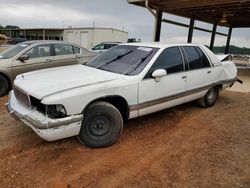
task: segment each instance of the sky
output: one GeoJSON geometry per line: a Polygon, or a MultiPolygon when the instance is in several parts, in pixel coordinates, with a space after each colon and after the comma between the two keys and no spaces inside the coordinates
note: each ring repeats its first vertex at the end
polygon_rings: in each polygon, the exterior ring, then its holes
{"type": "MultiPolygon", "coordinates": [[[[38,27],[51,28],[59,28],[71,26],[74,27],[91,27],[95,24],[96,27],[110,27],[118,29],[123,29],[129,33],[129,38],[139,38],[144,42],[153,41],[154,18],[148,10],[144,8],[128,4],[126,0],[46,0],[0,0],[0,23],[2,26],[9,25],[16,25],[22,28],[34,28],[38,27]]],[[[161,42],[186,42],[187,38],[188,29],[170,24],[162,23],[161,42]]],[[[250,28],[244,29],[233,29],[231,44],[243,47],[250,47],[250,28]]],[[[211,33],[195,31],[193,41],[195,43],[209,45],[211,33]]],[[[189,23],[189,19],[188,19],[167,14],[163,14],[163,18],[172,19],[185,23],[189,23]]],[[[226,45],[226,37],[222,36],[216,36],[215,45],[218,46],[226,45]]],[[[212,25],[196,21],[194,25],[206,28],[211,29],[212,25]]],[[[227,33],[227,28],[219,27],[218,31],[227,33]]]]}

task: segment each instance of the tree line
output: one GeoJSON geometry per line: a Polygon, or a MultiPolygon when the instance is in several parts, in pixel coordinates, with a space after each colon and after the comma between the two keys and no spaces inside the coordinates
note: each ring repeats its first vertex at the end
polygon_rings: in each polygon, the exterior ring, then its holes
{"type": "MultiPolygon", "coordinates": [[[[250,54],[250,48],[243,47],[239,47],[232,45],[230,45],[229,50],[229,54],[250,54]]],[[[226,47],[225,46],[219,47],[217,46],[213,48],[213,52],[216,53],[224,53],[226,47]]]]}

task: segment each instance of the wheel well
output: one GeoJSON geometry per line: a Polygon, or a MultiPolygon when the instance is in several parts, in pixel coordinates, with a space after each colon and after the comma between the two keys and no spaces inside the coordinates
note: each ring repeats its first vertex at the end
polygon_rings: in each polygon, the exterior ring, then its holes
{"type": "Polygon", "coordinates": [[[118,109],[122,116],[124,120],[127,120],[129,117],[129,107],[127,102],[123,97],[119,96],[106,96],[108,97],[99,98],[95,100],[88,104],[86,108],[84,110],[84,114],[86,110],[91,104],[93,104],[94,102],[101,101],[107,102],[113,105],[118,109]]]}
{"type": "Polygon", "coordinates": [[[215,86],[218,87],[221,91],[223,87],[223,86],[222,84],[215,86]]]}
{"type": "Polygon", "coordinates": [[[10,81],[9,77],[5,74],[0,72],[0,75],[7,79],[9,86],[8,90],[9,88],[9,91],[12,87],[11,81],[10,81]]]}

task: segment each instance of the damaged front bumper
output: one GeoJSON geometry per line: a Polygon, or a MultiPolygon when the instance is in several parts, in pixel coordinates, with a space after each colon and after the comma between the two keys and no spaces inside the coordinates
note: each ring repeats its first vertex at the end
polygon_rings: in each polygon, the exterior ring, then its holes
{"type": "Polygon", "coordinates": [[[52,119],[39,112],[35,109],[26,107],[19,103],[16,98],[12,90],[9,95],[9,99],[7,104],[6,105],[7,109],[14,119],[21,121],[31,128],[42,138],[48,141],[52,141],[77,135],[79,134],[83,118],[83,115],[74,115],[59,119],[52,119]]]}

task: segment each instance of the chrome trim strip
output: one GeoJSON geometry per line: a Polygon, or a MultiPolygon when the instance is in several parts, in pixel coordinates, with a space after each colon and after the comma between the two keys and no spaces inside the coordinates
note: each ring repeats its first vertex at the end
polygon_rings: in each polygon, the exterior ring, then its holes
{"type": "Polygon", "coordinates": [[[166,102],[180,98],[197,93],[207,90],[217,85],[224,84],[232,84],[237,81],[237,78],[234,79],[217,82],[203,87],[202,87],[194,89],[184,92],[173,95],[166,97],[150,101],[145,102],[140,104],[137,104],[129,106],[130,110],[130,112],[132,111],[136,111],[142,109],[162,103],[166,102]]]}

